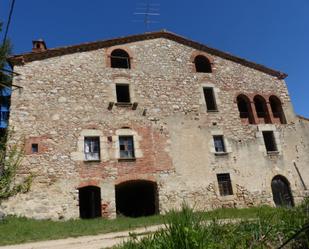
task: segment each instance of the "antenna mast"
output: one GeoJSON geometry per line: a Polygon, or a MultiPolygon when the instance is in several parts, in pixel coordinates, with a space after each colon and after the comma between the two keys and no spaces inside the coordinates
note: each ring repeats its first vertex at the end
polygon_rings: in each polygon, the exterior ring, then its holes
{"type": "Polygon", "coordinates": [[[142,20],[135,20],[135,22],[143,22],[145,26],[146,32],[149,31],[149,25],[152,23],[158,23],[158,21],[152,19],[155,17],[160,15],[159,10],[160,4],[156,3],[150,3],[150,0],[146,0],[146,2],[140,3],[138,5],[136,9],[138,11],[134,12],[134,15],[139,16],[144,16],[144,19],[142,20]]]}

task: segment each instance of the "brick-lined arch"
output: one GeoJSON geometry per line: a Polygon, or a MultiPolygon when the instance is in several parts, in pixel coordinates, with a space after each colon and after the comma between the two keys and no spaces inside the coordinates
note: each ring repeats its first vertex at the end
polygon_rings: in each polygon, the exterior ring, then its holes
{"type": "Polygon", "coordinates": [[[119,49],[124,51],[129,55],[130,63],[130,69],[134,69],[135,67],[133,56],[133,54],[129,47],[124,45],[120,45],[122,46],[115,46],[107,48],[105,54],[106,67],[111,67],[111,59],[110,57],[112,52],[115,50],[119,49]]]}
{"type": "MultiPolygon", "coordinates": [[[[280,98],[274,94],[270,93],[266,93],[252,92],[250,93],[238,92],[234,96],[234,103],[238,104],[237,98],[240,96],[245,96],[246,100],[250,103],[250,106],[252,114],[252,122],[249,124],[269,123],[286,124],[286,121],[280,98]],[[257,110],[256,102],[260,102],[258,101],[262,102],[263,109],[261,114],[260,112],[262,110],[257,110]],[[276,107],[273,107],[275,103],[276,107]]],[[[241,122],[248,124],[248,122],[244,120],[241,122]]]]}
{"type": "Polygon", "coordinates": [[[252,109],[251,102],[250,98],[246,95],[242,93],[237,95],[236,100],[237,105],[239,113],[239,116],[243,124],[254,124],[255,122],[254,115],[252,109]]]}
{"type": "Polygon", "coordinates": [[[154,179],[145,179],[145,177],[136,179],[131,179],[133,178],[129,176],[130,180],[126,180],[122,179],[122,182],[115,185],[115,191],[116,211],[118,215],[123,215],[131,217],[147,216],[157,214],[159,210],[158,185],[154,179]]]}
{"type": "Polygon", "coordinates": [[[197,56],[202,56],[206,58],[209,62],[210,64],[211,72],[213,72],[213,67],[214,59],[208,54],[204,52],[200,51],[195,51],[191,54],[190,61],[192,66],[191,70],[193,71],[191,72],[197,72],[196,69],[195,60],[197,56]]]}
{"type": "Polygon", "coordinates": [[[272,116],[273,122],[276,123],[287,124],[284,112],[282,107],[282,103],[280,99],[280,98],[275,95],[270,95],[269,98],[268,98],[272,116]]]}
{"type": "Polygon", "coordinates": [[[124,182],[131,181],[135,181],[139,180],[148,181],[155,183],[156,181],[155,177],[150,175],[142,174],[133,174],[129,175],[123,176],[117,178],[114,183],[116,185],[118,185],[124,182]]]}
{"type": "Polygon", "coordinates": [[[267,124],[272,123],[271,120],[269,108],[265,98],[261,95],[259,94],[254,96],[253,100],[258,120],[258,123],[263,123],[267,124]]]}
{"type": "Polygon", "coordinates": [[[79,189],[84,187],[91,186],[99,187],[99,181],[97,180],[87,180],[80,182],[78,186],[75,188],[79,189]]]}

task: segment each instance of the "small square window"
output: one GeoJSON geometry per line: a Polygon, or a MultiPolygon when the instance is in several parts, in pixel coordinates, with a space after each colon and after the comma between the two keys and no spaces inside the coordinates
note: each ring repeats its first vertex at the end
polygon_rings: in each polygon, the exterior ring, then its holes
{"type": "Polygon", "coordinates": [[[38,153],[39,149],[38,144],[36,143],[32,143],[31,146],[31,152],[34,153],[38,153]]]}
{"type": "Polygon", "coordinates": [[[262,132],[263,136],[264,142],[266,149],[267,152],[278,152],[277,147],[273,131],[264,131],[262,132]]]}
{"type": "Polygon", "coordinates": [[[125,158],[129,159],[131,158],[135,158],[134,149],[134,145],[133,136],[119,136],[119,142],[120,154],[120,158],[125,158]]]}
{"type": "Polygon", "coordinates": [[[206,104],[207,111],[217,111],[217,107],[215,98],[213,88],[211,87],[204,87],[203,90],[205,100],[206,104]]]}
{"type": "Polygon", "coordinates": [[[219,190],[221,196],[233,195],[233,191],[230,176],[230,174],[226,173],[222,173],[224,174],[217,174],[217,178],[218,182],[219,190]]]}
{"type": "Polygon", "coordinates": [[[99,161],[100,159],[100,138],[98,137],[85,137],[84,140],[84,148],[85,160],[88,161],[99,161]]]}
{"type": "Polygon", "coordinates": [[[127,84],[116,84],[116,90],[117,102],[120,103],[129,103],[131,102],[130,97],[129,85],[127,84]]]}
{"type": "Polygon", "coordinates": [[[214,136],[213,136],[215,151],[218,153],[225,153],[226,151],[224,141],[224,139],[222,135],[216,135],[214,136]]]}

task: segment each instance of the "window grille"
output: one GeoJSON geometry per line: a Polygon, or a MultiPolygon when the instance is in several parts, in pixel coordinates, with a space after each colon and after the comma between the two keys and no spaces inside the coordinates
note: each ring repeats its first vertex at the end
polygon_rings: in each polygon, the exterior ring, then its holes
{"type": "Polygon", "coordinates": [[[219,191],[221,196],[233,195],[232,185],[231,183],[230,174],[226,173],[222,173],[224,174],[217,174],[217,178],[219,187],[219,191]]]}

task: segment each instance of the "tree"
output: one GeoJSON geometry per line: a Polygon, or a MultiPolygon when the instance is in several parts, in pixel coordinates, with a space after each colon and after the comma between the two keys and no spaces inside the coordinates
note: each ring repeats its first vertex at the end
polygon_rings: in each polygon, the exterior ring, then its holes
{"type": "MultiPolygon", "coordinates": [[[[13,131],[8,129],[1,128],[0,139],[0,204],[1,201],[17,194],[17,193],[29,191],[33,177],[32,173],[25,177],[18,177],[17,174],[19,168],[20,168],[22,159],[24,154],[24,148],[23,144],[16,142],[10,142],[14,140],[12,140],[13,131]]],[[[10,52],[11,46],[9,41],[5,41],[0,47],[0,89],[2,94],[3,91],[7,90],[11,90],[12,79],[11,75],[7,71],[7,63],[6,59],[10,52]]],[[[1,93],[0,98],[0,108],[3,101],[3,97],[1,93]]],[[[2,23],[0,23],[0,33],[1,31],[2,23]]],[[[1,114],[1,108],[0,111],[1,114]]]]}

